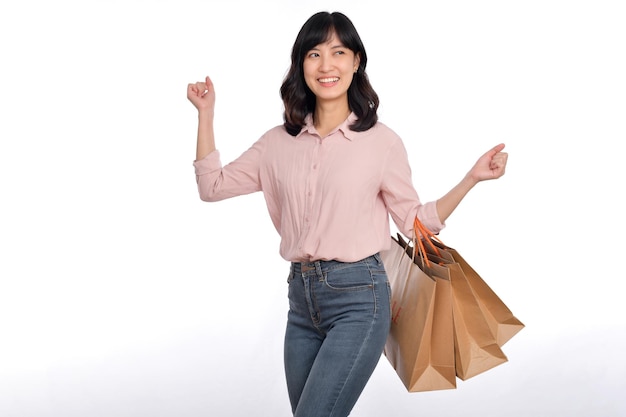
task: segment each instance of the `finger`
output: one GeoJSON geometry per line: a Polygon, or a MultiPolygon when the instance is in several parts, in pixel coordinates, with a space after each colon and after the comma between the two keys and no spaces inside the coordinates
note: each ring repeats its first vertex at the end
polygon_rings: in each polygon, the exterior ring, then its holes
{"type": "Polygon", "coordinates": [[[492,148],[491,151],[495,153],[501,152],[505,147],[505,145],[504,143],[500,143],[492,148]]]}
{"type": "Polygon", "coordinates": [[[490,169],[493,170],[498,170],[503,168],[504,166],[504,164],[502,162],[493,160],[490,164],[490,169]]]}
{"type": "Polygon", "coordinates": [[[491,164],[505,165],[507,160],[508,154],[503,152],[500,152],[493,156],[491,160],[491,164]]]}
{"type": "Polygon", "coordinates": [[[490,164],[490,169],[495,177],[498,177],[504,174],[506,168],[506,164],[504,161],[500,160],[495,160],[497,161],[492,161],[490,164]]]}
{"type": "Polygon", "coordinates": [[[485,153],[481,158],[483,160],[485,159],[490,160],[503,149],[505,145],[502,143],[495,146],[485,153]]]}
{"type": "Polygon", "coordinates": [[[213,84],[209,76],[205,76],[204,88],[202,91],[202,96],[206,95],[209,91],[213,90],[213,84]]]}
{"type": "Polygon", "coordinates": [[[505,166],[508,158],[508,154],[504,152],[499,152],[501,153],[496,154],[492,159],[505,166]]]}
{"type": "Polygon", "coordinates": [[[198,97],[202,97],[202,96],[206,90],[204,83],[198,82],[193,85],[192,90],[193,94],[197,96],[198,97]]]}
{"type": "Polygon", "coordinates": [[[189,85],[189,88],[192,93],[197,96],[202,96],[206,91],[206,87],[204,83],[202,82],[197,82],[197,83],[189,85]]]}

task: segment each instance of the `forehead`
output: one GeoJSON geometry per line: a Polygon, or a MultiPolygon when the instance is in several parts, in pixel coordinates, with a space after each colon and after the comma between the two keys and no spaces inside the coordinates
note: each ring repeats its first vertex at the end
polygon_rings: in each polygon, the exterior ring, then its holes
{"type": "Polygon", "coordinates": [[[315,47],[325,46],[327,47],[331,47],[344,46],[334,30],[331,30],[327,35],[326,39],[320,42],[319,44],[315,45],[315,47]]]}

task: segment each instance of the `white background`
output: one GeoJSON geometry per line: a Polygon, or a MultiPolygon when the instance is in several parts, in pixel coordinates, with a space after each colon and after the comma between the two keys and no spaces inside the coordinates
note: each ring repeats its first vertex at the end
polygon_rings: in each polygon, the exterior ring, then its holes
{"type": "Polygon", "coordinates": [[[384,356],[354,410],[353,416],[624,416],[626,326],[623,289],[624,179],[623,143],[626,138],[626,14],[621,1],[307,1],[58,1],[3,2],[0,8],[0,195],[0,415],[4,417],[105,417],[290,416],[282,365],[282,341],[287,309],[286,291],[287,263],[278,256],[278,237],[269,220],[261,193],[209,205],[198,200],[192,163],[195,152],[196,112],[185,96],[187,84],[211,75],[217,88],[216,133],[224,163],[234,159],[268,129],[282,122],[282,105],[278,92],[297,31],[308,17],[319,10],[343,11],[353,20],[367,48],[370,80],[381,98],[380,119],[402,136],[409,151],[416,187],[423,201],[436,199],[461,179],[480,154],[502,141],[510,154],[507,174],[500,180],[479,184],[461,204],[439,237],[468,259],[527,327],[502,348],[510,361],[446,391],[408,394],[384,356]]]}

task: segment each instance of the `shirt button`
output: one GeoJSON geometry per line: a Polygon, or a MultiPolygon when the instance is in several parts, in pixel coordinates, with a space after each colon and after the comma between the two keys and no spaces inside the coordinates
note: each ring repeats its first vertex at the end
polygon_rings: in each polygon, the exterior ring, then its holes
{"type": "Polygon", "coordinates": [[[317,164],[314,164],[312,167],[314,170],[317,169],[317,164]]]}

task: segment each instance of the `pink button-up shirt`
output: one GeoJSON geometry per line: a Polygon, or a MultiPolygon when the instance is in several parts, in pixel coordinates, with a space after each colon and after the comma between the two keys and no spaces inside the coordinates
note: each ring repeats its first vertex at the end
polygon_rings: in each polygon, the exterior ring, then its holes
{"type": "Polygon", "coordinates": [[[406,150],[399,136],[380,121],[366,132],[353,132],[348,127],[357,117],[352,113],[345,122],[322,139],[312,124],[311,116],[307,117],[307,124],[296,137],[289,135],[282,125],[271,129],[238,158],[226,166],[222,166],[218,150],[214,151],[194,164],[200,198],[205,201],[215,201],[263,190],[271,220],[281,237],[280,254],[287,261],[337,260],[351,263],[390,247],[390,216],[403,235],[412,236],[414,219],[416,214],[425,226],[436,233],[444,227],[437,214],[435,202],[421,203],[413,186],[406,150]]]}

